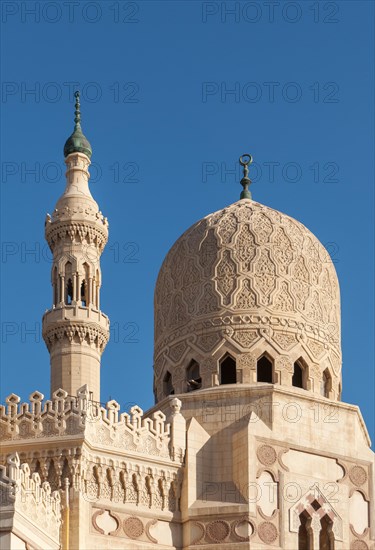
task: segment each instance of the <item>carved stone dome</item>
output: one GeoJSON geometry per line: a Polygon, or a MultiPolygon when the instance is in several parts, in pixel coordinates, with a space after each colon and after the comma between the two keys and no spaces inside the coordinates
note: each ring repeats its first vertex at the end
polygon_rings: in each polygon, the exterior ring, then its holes
{"type": "Polygon", "coordinates": [[[249,199],[243,199],[226,208],[209,215],[192,226],[177,240],[167,255],[160,270],[155,289],[155,394],[158,401],[170,393],[183,393],[190,390],[187,370],[192,363],[199,365],[199,372],[195,386],[202,389],[226,383],[220,380],[220,368],[223,358],[230,356],[235,362],[235,383],[250,384],[259,382],[258,363],[265,356],[272,366],[272,383],[300,387],[336,400],[341,390],[340,301],[338,278],[328,252],[318,240],[303,224],[284,214],[249,199]],[[295,363],[301,368],[303,385],[295,383],[295,363]]]}

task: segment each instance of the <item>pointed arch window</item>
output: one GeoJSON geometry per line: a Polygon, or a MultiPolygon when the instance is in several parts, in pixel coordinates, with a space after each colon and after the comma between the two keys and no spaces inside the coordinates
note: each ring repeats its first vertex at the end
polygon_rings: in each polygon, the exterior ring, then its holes
{"type": "Polygon", "coordinates": [[[329,370],[327,369],[329,368],[325,369],[322,375],[321,384],[321,395],[328,398],[331,390],[332,388],[332,379],[329,370]]]}
{"type": "Polygon", "coordinates": [[[299,516],[300,520],[300,524],[298,532],[298,550],[313,550],[313,533],[311,527],[311,517],[304,511],[299,516]]]}
{"type": "Polygon", "coordinates": [[[257,381],[260,382],[273,383],[273,365],[271,361],[268,357],[264,355],[257,362],[257,381]]]}
{"type": "Polygon", "coordinates": [[[81,302],[83,306],[87,306],[87,285],[85,280],[83,280],[81,286],[81,302]]]}
{"type": "Polygon", "coordinates": [[[53,271],[53,304],[55,307],[58,303],[58,282],[57,267],[55,267],[53,271]]]}
{"type": "Polygon", "coordinates": [[[72,266],[71,262],[67,262],[65,265],[65,297],[64,295],[65,300],[65,304],[70,305],[74,299],[73,277],[72,272],[72,266]]]}
{"type": "Polygon", "coordinates": [[[236,362],[234,358],[230,355],[226,355],[220,362],[220,384],[233,384],[237,383],[237,379],[236,362]]]}
{"type": "Polygon", "coordinates": [[[73,300],[73,287],[72,280],[70,277],[67,281],[66,288],[66,300],[65,300],[67,305],[71,305],[73,300]]]}
{"type": "Polygon", "coordinates": [[[100,276],[98,268],[96,271],[95,280],[95,294],[94,298],[95,302],[95,306],[99,309],[99,296],[100,280],[100,276]]]}
{"type": "Polygon", "coordinates": [[[192,360],[187,368],[187,391],[189,392],[194,391],[200,389],[202,384],[201,383],[200,368],[198,363],[194,360],[192,360]]]}
{"type": "Polygon", "coordinates": [[[168,371],[167,371],[164,377],[163,381],[164,391],[165,395],[170,395],[174,394],[174,390],[172,382],[172,376],[170,372],[168,371]]]}
{"type": "Polygon", "coordinates": [[[294,363],[292,379],[292,386],[304,389],[307,389],[307,368],[305,364],[303,364],[302,360],[299,360],[294,363]]]}
{"type": "Polygon", "coordinates": [[[84,262],[83,267],[84,273],[84,277],[81,284],[80,293],[80,299],[83,306],[87,306],[89,305],[89,301],[91,301],[89,294],[91,292],[90,287],[90,269],[88,264],[84,262]]]}
{"type": "Polygon", "coordinates": [[[333,527],[333,523],[330,518],[326,515],[324,515],[320,522],[321,524],[321,529],[319,535],[319,550],[334,550],[334,540],[333,527]]]}

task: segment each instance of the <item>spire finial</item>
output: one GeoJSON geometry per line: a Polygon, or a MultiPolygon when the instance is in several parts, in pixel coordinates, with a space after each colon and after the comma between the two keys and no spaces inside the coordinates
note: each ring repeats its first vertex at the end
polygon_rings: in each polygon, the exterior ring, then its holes
{"type": "Polygon", "coordinates": [[[251,183],[251,181],[248,176],[249,170],[248,166],[253,162],[253,157],[249,154],[243,154],[239,159],[240,166],[243,166],[243,177],[240,182],[243,187],[243,191],[241,192],[240,199],[252,199],[251,194],[248,188],[251,183]]]}
{"type": "Polygon", "coordinates": [[[80,102],[79,100],[80,96],[80,92],[78,90],[74,93],[75,99],[76,97],[75,106],[75,119],[74,117],[75,125],[75,129],[77,129],[80,124],[81,117],[80,108],[80,102]]]}
{"type": "Polygon", "coordinates": [[[82,132],[81,124],[80,101],[80,93],[78,90],[74,92],[75,102],[75,115],[74,119],[75,123],[74,130],[72,134],[68,139],[65,144],[64,149],[64,156],[65,158],[70,154],[74,152],[78,152],[82,153],[91,158],[92,152],[91,146],[89,142],[82,132]]]}

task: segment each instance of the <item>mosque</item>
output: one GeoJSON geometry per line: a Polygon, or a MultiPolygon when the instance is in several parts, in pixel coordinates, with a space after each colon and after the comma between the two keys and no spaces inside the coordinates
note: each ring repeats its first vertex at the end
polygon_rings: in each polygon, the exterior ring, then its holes
{"type": "Polygon", "coordinates": [[[144,413],[137,405],[122,413],[116,401],[100,404],[100,359],[109,339],[109,318],[100,309],[101,272],[99,259],[108,239],[108,223],[89,190],[90,143],[82,132],[79,95],[76,91],[75,130],[65,143],[66,188],[45,222],[45,236],[54,258],[51,271],[52,305],[43,317],[43,338],[50,354],[51,392],[48,398],[35,390],[24,404],[14,392],[0,408],[1,451],[0,456],[0,547],[5,550],[280,550],[360,550],[375,549],[374,462],[366,427],[358,407],[341,401],[340,293],[338,279],[330,256],[315,236],[298,220],[252,200],[249,188],[250,154],[239,158],[244,171],[240,200],[194,223],[173,245],[161,266],[155,290],[154,392],[156,405],[144,413]]]}

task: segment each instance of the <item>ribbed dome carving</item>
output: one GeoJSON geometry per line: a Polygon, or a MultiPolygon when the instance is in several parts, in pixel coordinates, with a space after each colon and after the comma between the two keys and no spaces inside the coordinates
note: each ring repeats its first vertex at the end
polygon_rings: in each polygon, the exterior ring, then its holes
{"type": "Polygon", "coordinates": [[[341,363],[340,340],[340,300],[337,276],[328,252],[311,232],[299,222],[286,215],[246,198],[197,222],[178,239],[167,255],[160,270],[155,293],[155,377],[157,382],[168,364],[178,380],[177,368],[186,362],[183,357],[208,358],[220,343],[229,345],[230,350],[246,353],[263,341],[267,349],[273,348],[275,356],[293,355],[293,349],[312,363],[320,363],[323,356],[327,358],[333,376],[339,376],[341,363]]]}

